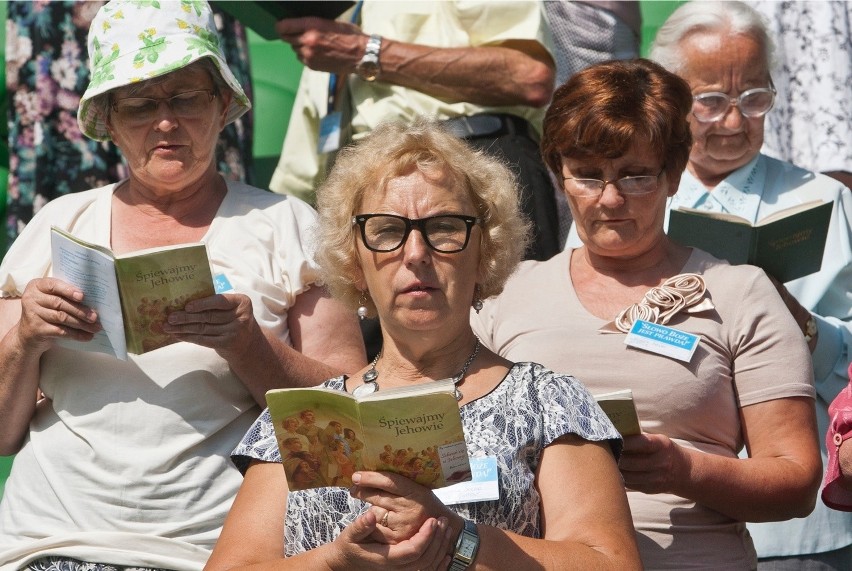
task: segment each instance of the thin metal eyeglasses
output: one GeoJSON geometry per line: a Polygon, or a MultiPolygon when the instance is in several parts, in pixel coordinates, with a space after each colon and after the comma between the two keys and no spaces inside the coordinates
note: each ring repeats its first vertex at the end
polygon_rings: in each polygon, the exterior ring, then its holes
{"type": "Polygon", "coordinates": [[[731,106],[736,106],[744,117],[755,118],[762,117],[771,110],[774,105],[776,90],[771,80],[768,88],[755,88],[744,91],[737,98],[732,98],[725,93],[717,92],[702,93],[694,96],[692,112],[698,121],[708,123],[720,120],[727,114],[731,106]]]}
{"type": "Polygon", "coordinates": [[[590,178],[563,177],[565,191],[573,196],[582,197],[596,197],[601,195],[608,184],[613,184],[621,194],[634,196],[655,192],[658,188],[658,180],[665,170],[664,165],[658,174],[652,175],[627,176],[612,180],[605,180],[590,178]]]}
{"type": "Polygon", "coordinates": [[[182,119],[195,119],[201,117],[208,111],[209,105],[218,94],[212,90],[191,90],[165,98],[129,97],[112,101],[112,109],[121,120],[134,124],[141,124],[153,121],[156,117],[161,103],[165,103],[171,110],[174,115],[182,119]]]}
{"type": "Polygon", "coordinates": [[[364,214],[353,216],[351,224],[359,226],[363,243],[370,250],[376,252],[390,252],[398,249],[405,243],[412,229],[418,229],[429,247],[439,253],[456,253],[465,249],[468,244],[473,226],[480,223],[480,219],[472,216],[450,214],[433,216],[419,219],[411,219],[401,216],[389,214],[364,214]]]}

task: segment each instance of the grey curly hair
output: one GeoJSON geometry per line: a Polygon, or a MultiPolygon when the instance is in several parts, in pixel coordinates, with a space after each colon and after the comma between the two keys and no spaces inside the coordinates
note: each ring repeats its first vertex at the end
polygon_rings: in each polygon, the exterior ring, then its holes
{"type": "Polygon", "coordinates": [[[691,1],[678,7],[668,18],[657,32],[648,57],[673,73],[681,73],[686,62],[681,53],[681,41],[693,33],[699,32],[740,34],[750,36],[763,45],[766,69],[771,69],[774,64],[774,44],[767,30],[766,24],[761,14],[745,3],[738,1],[691,1]]]}
{"type": "MultiPolygon", "coordinates": [[[[325,282],[332,295],[354,309],[359,303],[362,293],[355,285],[360,274],[356,249],[357,234],[351,221],[368,193],[385,188],[390,180],[406,174],[415,168],[432,178],[439,174],[449,181],[450,188],[466,193],[481,221],[481,253],[478,270],[483,277],[478,285],[478,294],[483,299],[499,294],[508,278],[521,260],[529,240],[530,224],[522,213],[516,178],[510,169],[500,161],[472,148],[445,130],[435,121],[421,117],[412,123],[386,122],[353,145],[341,150],[329,175],[317,192],[318,226],[316,230],[318,247],[317,256],[325,282]]],[[[375,307],[368,298],[367,305],[370,314],[375,316],[375,307]]]]}

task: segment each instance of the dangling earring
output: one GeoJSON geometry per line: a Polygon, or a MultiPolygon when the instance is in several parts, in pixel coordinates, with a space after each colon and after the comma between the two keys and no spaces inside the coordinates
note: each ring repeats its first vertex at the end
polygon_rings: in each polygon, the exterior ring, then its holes
{"type": "Polygon", "coordinates": [[[479,288],[478,284],[476,284],[474,292],[474,298],[472,306],[476,313],[479,314],[483,307],[483,302],[480,297],[479,288]]]}
{"type": "Polygon", "coordinates": [[[368,309],[366,306],[367,300],[367,296],[366,291],[362,291],[358,301],[359,306],[357,309],[357,314],[360,320],[364,320],[368,315],[368,309]]]}

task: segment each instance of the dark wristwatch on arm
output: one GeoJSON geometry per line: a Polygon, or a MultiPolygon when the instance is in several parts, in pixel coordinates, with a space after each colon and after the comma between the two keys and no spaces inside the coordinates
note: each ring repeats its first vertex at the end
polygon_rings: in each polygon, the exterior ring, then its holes
{"type": "Polygon", "coordinates": [[[355,67],[355,71],[359,77],[368,82],[374,82],[381,72],[380,59],[380,55],[382,39],[378,34],[371,34],[367,42],[365,52],[361,59],[355,67]]]}
{"type": "Polygon", "coordinates": [[[469,567],[475,559],[478,551],[480,541],[476,525],[473,521],[465,520],[463,528],[459,536],[453,553],[453,557],[449,567],[449,571],[463,571],[469,567]]]}

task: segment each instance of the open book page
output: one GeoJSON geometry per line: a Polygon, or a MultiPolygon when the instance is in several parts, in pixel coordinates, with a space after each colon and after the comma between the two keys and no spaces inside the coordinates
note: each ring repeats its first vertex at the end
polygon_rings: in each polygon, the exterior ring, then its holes
{"type": "Polygon", "coordinates": [[[189,301],[215,295],[212,275],[205,245],[199,243],[178,245],[137,251],[116,257],[116,275],[121,296],[128,350],[130,353],[141,354],[173,343],[177,340],[163,331],[163,324],[171,311],[182,310],[189,301]]]}
{"type": "Polygon", "coordinates": [[[128,353],[141,354],[177,341],[164,332],[162,326],[170,312],[182,309],[188,301],[216,294],[205,244],[184,244],[142,250],[116,256],[107,248],[84,241],[54,226],[51,232],[54,275],[82,289],[85,296],[84,303],[95,310],[103,327],[103,335],[99,334],[92,343],[68,343],[71,348],[106,352],[126,361],[128,353]]]}
{"type": "Polygon", "coordinates": [[[753,224],[747,219],[731,213],[710,211],[702,209],[691,208],[682,206],[677,208],[678,211],[716,220],[722,220],[751,227],[759,227],[813,208],[825,203],[820,200],[814,200],[786,208],[777,211],[759,220],[753,224]]]}
{"type": "Polygon", "coordinates": [[[84,293],[83,303],[97,312],[99,320],[103,328],[90,342],[82,342],[71,340],[60,340],[59,344],[65,347],[107,353],[122,359],[127,358],[124,328],[119,291],[115,271],[113,257],[104,249],[81,241],[55,227],[51,231],[51,242],[53,269],[53,276],[77,287],[84,293]]]}
{"type": "Polygon", "coordinates": [[[813,200],[781,210],[775,212],[759,220],[754,226],[762,226],[773,222],[817,207],[826,203],[821,200],[813,200]]]}
{"type": "Polygon", "coordinates": [[[425,486],[435,488],[470,479],[471,473],[458,404],[452,391],[452,382],[448,380],[416,385],[399,390],[381,390],[359,400],[345,392],[320,388],[278,389],[267,392],[267,400],[290,489],[303,489],[325,486],[350,486],[352,474],[357,470],[376,470],[400,473],[425,486]]]}
{"type": "Polygon", "coordinates": [[[622,436],[627,436],[641,433],[638,416],[633,398],[632,390],[627,389],[596,395],[594,397],[603,411],[605,412],[622,436]]]}

